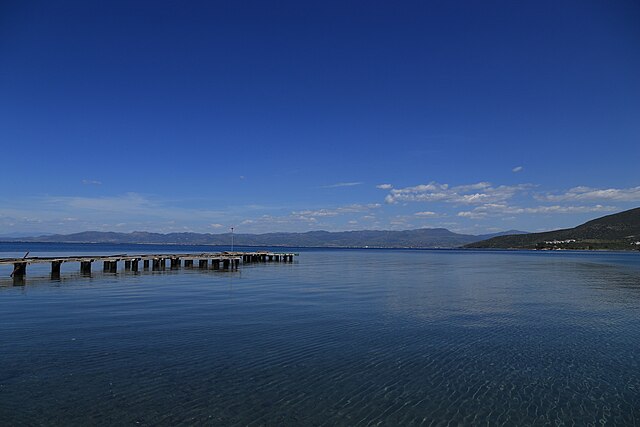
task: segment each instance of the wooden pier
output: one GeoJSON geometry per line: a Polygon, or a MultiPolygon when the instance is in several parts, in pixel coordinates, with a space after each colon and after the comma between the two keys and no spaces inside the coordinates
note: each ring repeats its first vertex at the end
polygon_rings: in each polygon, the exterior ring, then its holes
{"type": "Polygon", "coordinates": [[[51,263],[51,277],[59,277],[62,263],[79,263],[80,274],[90,275],[93,263],[102,263],[102,271],[112,273],[117,272],[119,263],[123,263],[125,271],[138,272],[141,268],[144,270],[161,271],[166,269],[168,260],[170,269],[191,268],[221,270],[237,270],[241,262],[244,264],[264,262],[292,262],[296,254],[290,253],[260,252],[231,252],[209,253],[159,254],[128,255],[126,254],[112,255],[49,257],[0,258],[0,265],[13,265],[12,278],[23,278],[26,274],[28,264],[34,264],[51,263]]]}

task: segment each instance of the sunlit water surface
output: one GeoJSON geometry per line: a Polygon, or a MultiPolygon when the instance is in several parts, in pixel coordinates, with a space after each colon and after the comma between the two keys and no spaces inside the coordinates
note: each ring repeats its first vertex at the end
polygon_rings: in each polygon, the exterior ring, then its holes
{"type": "MultiPolygon", "coordinates": [[[[25,283],[13,285],[10,266],[0,267],[0,422],[4,425],[101,425],[124,424],[151,425],[456,425],[601,425],[640,425],[640,254],[373,250],[300,250],[295,262],[241,265],[238,272],[189,270],[110,274],[101,272],[96,263],[92,277],[80,277],[77,264],[64,264],[60,281],[47,278],[49,266],[29,266],[25,283]]],[[[83,245],[36,245],[35,255],[205,250],[213,249],[83,245]]],[[[22,255],[28,246],[0,244],[0,257],[22,255]]]]}

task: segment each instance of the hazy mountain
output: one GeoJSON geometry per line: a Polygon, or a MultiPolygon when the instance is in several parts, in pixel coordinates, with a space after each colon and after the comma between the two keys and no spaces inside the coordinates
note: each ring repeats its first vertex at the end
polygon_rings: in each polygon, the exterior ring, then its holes
{"type": "Polygon", "coordinates": [[[634,244],[640,240],[640,207],[595,219],[573,228],[546,232],[495,237],[487,240],[467,244],[466,247],[473,248],[509,248],[550,249],[554,248],[573,249],[640,249],[640,245],[634,244]]]}
{"type": "Polygon", "coordinates": [[[21,239],[25,238],[30,239],[35,237],[33,236],[46,236],[51,235],[51,233],[39,232],[35,231],[37,232],[18,232],[6,233],[0,234],[0,239],[21,239]]]}
{"type": "MultiPolygon", "coordinates": [[[[377,247],[400,248],[448,248],[459,247],[466,244],[495,236],[495,234],[478,236],[455,233],[443,228],[434,228],[399,231],[376,231],[372,230],[339,232],[313,231],[302,233],[233,234],[234,242],[236,246],[279,246],[302,247],[377,247]]],[[[142,232],[122,233],[110,232],[87,231],[65,235],[50,235],[12,240],[35,242],[114,243],[196,244],[217,245],[229,245],[231,241],[230,233],[221,234],[175,233],[162,234],[158,233],[142,232]]],[[[499,234],[518,233],[523,233],[515,230],[499,234]]]]}

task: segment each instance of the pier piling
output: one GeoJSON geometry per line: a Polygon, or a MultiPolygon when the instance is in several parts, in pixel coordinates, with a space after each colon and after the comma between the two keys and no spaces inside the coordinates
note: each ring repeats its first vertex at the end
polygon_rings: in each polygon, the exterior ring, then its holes
{"type": "Polygon", "coordinates": [[[51,271],[50,278],[54,280],[56,280],[60,278],[60,272],[62,261],[52,261],[51,266],[51,271]]]}
{"type": "Polygon", "coordinates": [[[54,278],[59,278],[62,261],[55,260],[57,261],[51,261],[51,277],[54,278]]]}
{"type": "Polygon", "coordinates": [[[25,262],[16,262],[15,264],[14,262],[14,267],[12,275],[12,277],[17,278],[22,277],[26,275],[26,269],[27,263],[25,262]]]}
{"type": "Polygon", "coordinates": [[[91,267],[92,261],[81,261],[80,264],[80,270],[81,274],[86,275],[90,275],[91,273],[91,267]]]}

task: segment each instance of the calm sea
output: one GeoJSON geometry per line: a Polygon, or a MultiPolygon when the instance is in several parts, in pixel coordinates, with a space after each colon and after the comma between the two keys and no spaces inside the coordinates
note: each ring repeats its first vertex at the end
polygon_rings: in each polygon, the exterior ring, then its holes
{"type": "MultiPolygon", "coordinates": [[[[640,253],[504,252],[380,250],[299,250],[295,262],[241,265],[238,272],[189,270],[107,274],[95,264],[93,277],[80,277],[78,264],[63,265],[61,280],[48,279],[49,266],[29,267],[24,285],[14,286],[8,265],[0,268],[0,425],[351,425],[640,425],[640,253]]],[[[22,255],[31,249],[32,255],[190,251],[212,250],[204,247],[0,244],[0,257],[22,255]]]]}

